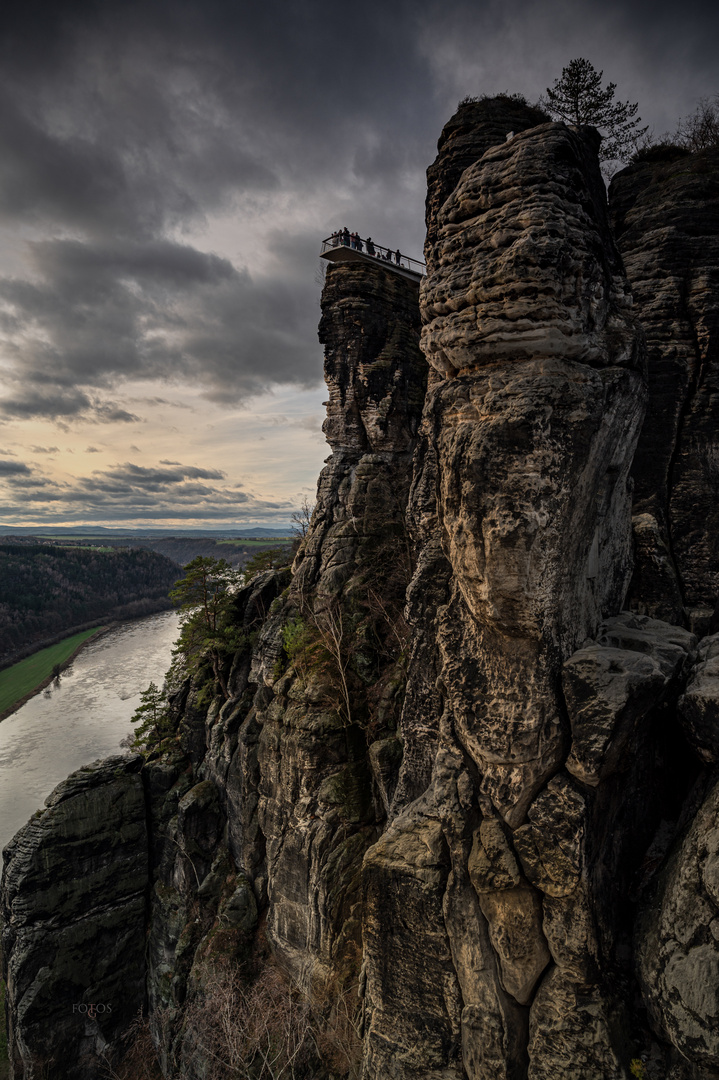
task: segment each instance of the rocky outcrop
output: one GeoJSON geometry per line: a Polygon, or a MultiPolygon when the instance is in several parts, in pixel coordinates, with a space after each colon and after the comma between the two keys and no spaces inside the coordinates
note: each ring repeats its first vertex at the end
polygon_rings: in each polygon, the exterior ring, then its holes
{"type": "Polygon", "coordinates": [[[710,149],[691,155],[679,149],[657,149],[615,176],[609,192],[613,226],[633,292],[635,308],[647,335],[649,374],[648,409],[633,468],[635,483],[635,531],[638,557],[630,604],[638,611],[688,625],[705,634],[719,594],[719,531],[716,520],[718,399],[716,391],[719,335],[719,149],[710,149]]]}
{"type": "MultiPolygon", "coordinates": [[[[573,133],[562,125],[542,124],[497,142],[493,124],[484,143],[480,123],[476,144],[483,148],[428,224],[428,276],[422,287],[423,349],[435,371],[422,417],[425,446],[414,481],[410,512],[427,533],[428,560],[435,560],[437,539],[447,569],[447,598],[425,630],[439,680],[435,719],[439,748],[429,792],[398,815],[366,859],[367,1022],[365,1077],[446,1075],[461,1047],[465,1070],[473,1077],[568,1075],[602,1075],[616,1064],[605,1036],[611,1017],[585,944],[568,945],[558,927],[592,924],[591,898],[582,884],[589,810],[585,797],[560,770],[569,750],[566,709],[560,686],[561,663],[619,606],[631,571],[628,469],[643,413],[643,344],[604,214],[594,132],[573,133]],[[425,1005],[406,988],[412,1015],[396,1016],[399,961],[387,966],[379,943],[390,939],[403,896],[416,895],[417,916],[409,926],[437,925],[437,943],[422,958],[425,983],[444,987],[425,1005]],[[596,1051],[584,1039],[583,994],[592,1000],[596,1051]],[[491,1052],[484,1042],[486,1024],[497,1034],[491,1052]],[[558,1016],[574,1033],[557,1038],[558,1016]]],[[[414,727],[411,666],[402,730],[405,748],[425,736],[414,727]]],[[[423,686],[428,665],[425,656],[416,677],[423,686]]],[[[421,596],[415,580],[408,596],[421,596]]],[[[442,147],[433,175],[442,170],[442,147]]]]}
{"type": "Polygon", "coordinates": [[[715,780],[682,840],[675,846],[659,879],[655,893],[643,912],[639,922],[637,952],[638,972],[649,1013],[657,1033],[679,1050],[679,1060],[696,1067],[693,1077],[715,1077],[719,1071],[719,785],[715,780]]]}
{"type": "MultiPolygon", "coordinates": [[[[711,156],[634,166],[615,181],[614,210],[637,298],[635,303],[609,228],[594,131],[556,124],[516,99],[504,97],[462,105],[443,133],[428,176],[427,275],[422,287],[370,260],[329,266],[322,301],[330,456],[319,480],[317,505],[292,567],[258,574],[233,600],[240,647],[227,666],[227,698],[209,675],[174,687],[170,736],[140,763],[111,761],[90,770],[93,798],[121,783],[132,789],[148,833],[126,828],[124,795],[107,808],[97,847],[109,909],[98,904],[94,877],[71,887],[91,905],[87,927],[132,910],[146,935],[145,962],[129,943],[117,965],[132,986],[144,983],[152,1033],[166,1077],[203,1080],[220,1059],[218,1038],[239,1058],[248,1031],[264,1030],[276,1048],[312,1024],[302,1059],[306,1075],[384,1080],[712,1080],[719,1072],[716,1042],[716,891],[717,639],[706,636],[713,541],[693,510],[690,530],[677,531],[692,489],[708,503],[713,435],[690,418],[709,415],[714,311],[684,205],[670,211],[653,260],[650,249],[661,193],[709,199],[711,180],[698,166],[711,156]],[[131,836],[148,888],[126,882],[123,844],[106,852],[109,834],[131,836]],[[636,313],[647,312],[652,380],[647,421],[644,333],[636,313]],[[689,371],[688,318],[703,359],[696,379],[689,371]],[[663,423],[672,447],[655,456],[663,423]]],[[[62,1018],[56,975],[71,964],[76,908],[32,915],[35,895],[52,895],[45,871],[71,858],[53,803],[9,847],[4,886],[12,1051],[18,1067],[49,1052],[62,1018]],[[33,994],[46,1003],[47,1030],[36,1024],[33,994]],[[42,968],[38,956],[57,945],[55,964],[42,968]]],[[[68,1038],[68,1077],[89,1080],[102,1052],[115,1061],[126,1015],[68,1038]]],[[[105,979],[104,960],[94,959],[83,994],[105,979]]],[[[95,857],[89,825],[71,857],[95,857]]],[[[85,796],[75,776],[68,805],[85,796]]]]}
{"type": "Polygon", "coordinates": [[[438,156],[427,170],[427,185],[426,212],[427,240],[430,245],[434,242],[438,225],[438,213],[448,196],[452,194],[464,170],[479,160],[486,150],[503,142],[512,135],[545,122],[550,118],[538,108],[530,105],[518,97],[502,95],[498,97],[465,101],[444,127],[437,144],[438,156]]]}
{"type": "Polygon", "coordinates": [[[83,1080],[95,1076],[104,1058],[111,1064],[117,1039],[143,1007],[145,992],[145,937],[148,849],[145,804],[141,775],[142,755],[110,758],[77,771],[55,789],[35,816],[21,829],[4,851],[5,865],[0,899],[2,904],[4,975],[7,986],[8,1043],[13,1080],[83,1080]]]}
{"type": "Polygon", "coordinates": [[[701,759],[708,764],[719,765],[719,635],[711,635],[703,640],[698,653],[697,662],[679,704],[679,711],[687,740],[701,759]]]}
{"type": "Polygon", "coordinates": [[[241,959],[262,913],[262,928],[279,962],[306,988],[332,987],[340,996],[357,982],[361,965],[361,869],[364,854],[378,836],[396,785],[401,749],[396,737],[396,716],[403,689],[405,628],[401,612],[409,557],[404,518],[425,380],[425,365],[418,348],[419,322],[416,285],[384,268],[352,265],[328,267],[320,335],[326,350],[325,371],[330,394],[325,430],[333,452],[321,476],[313,519],[295,562],[294,572],[270,572],[245,589],[235,602],[249,645],[235,658],[229,680],[230,700],[200,711],[191,696],[179,703],[182,746],[192,761],[162,757],[147,767],[155,835],[160,837],[152,899],[148,984],[157,1037],[167,1066],[190,1078],[203,1067],[201,1046],[187,1036],[184,1021],[217,959],[241,959]]]}

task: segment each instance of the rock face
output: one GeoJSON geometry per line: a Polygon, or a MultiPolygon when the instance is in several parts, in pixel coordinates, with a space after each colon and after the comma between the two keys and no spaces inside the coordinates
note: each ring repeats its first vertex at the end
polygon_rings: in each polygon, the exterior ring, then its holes
{"type": "Polygon", "coordinates": [[[684,838],[672,853],[660,877],[655,895],[644,911],[639,924],[638,945],[638,970],[649,1013],[659,1033],[672,1042],[685,1060],[698,1066],[696,1075],[714,1077],[719,1071],[719,783],[715,782],[708,792],[684,838]]]}
{"type": "MultiPolygon", "coordinates": [[[[409,601],[426,646],[411,669],[401,728],[406,750],[425,737],[426,718],[414,712],[413,678],[424,686],[428,667],[438,673],[435,710],[438,750],[430,786],[420,800],[401,810],[399,795],[420,785],[406,781],[415,756],[406,756],[391,825],[366,858],[365,957],[367,972],[366,1077],[451,1075],[461,1064],[472,1078],[573,1075],[604,1077],[621,1068],[607,1033],[614,1009],[597,976],[593,902],[586,885],[586,846],[593,808],[561,768],[570,746],[560,682],[562,662],[620,606],[631,569],[628,470],[643,414],[643,339],[630,311],[628,289],[609,233],[597,170],[595,132],[575,133],[557,124],[542,124],[498,142],[494,120],[477,133],[478,159],[467,166],[441,206],[429,199],[427,278],[422,287],[422,347],[435,371],[424,408],[421,449],[409,508],[422,544],[409,601]],[[394,931],[404,895],[413,895],[409,933],[436,925],[436,942],[404,975],[399,957],[387,964],[384,950],[389,939],[406,954],[394,931]],[[421,582],[441,557],[447,598],[426,621],[421,582]],[[420,981],[424,983],[444,988],[426,1000],[408,989],[420,981]],[[398,998],[412,1003],[397,1015],[398,998]]],[[[441,175],[444,146],[430,174],[441,175]]]]}
{"type": "Polygon", "coordinates": [[[635,483],[635,533],[639,557],[631,595],[632,608],[671,621],[683,621],[704,633],[719,596],[719,531],[715,517],[717,483],[719,306],[719,149],[689,155],[681,151],[657,151],[615,176],[610,191],[613,226],[633,291],[636,313],[646,330],[650,379],[648,410],[633,468],[635,483]]]}
{"type": "Polygon", "coordinates": [[[111,758],[76,772],[54,790],[42,809],[25,825],[6,848],[2,890],[3,950],[9,1021],[8,1040],[13,1080],[64,1080],[94,1076],[106,1052],[111,1064],[114,1041],[143,1006],[145,991],[145,931],[148,854],[145,801],[141,776],[142,756],[111,758]]]}
{"type": "Polygon", "coordinates": [[[426,277],[421,287],[369,260],[328,267],[320,327],[329,397],[325,430],[332,452],[320,477],[317,504],[293,566],[256,575],[232,600],[244,644],[228,663],[226,700],[210,677],[186,681],[171,697],[172,735],[142,761],[116,758],[70,778],[8,848],[3,888],[11,1047],[16,1075],[30,1080],[61,1046],[66,1070],[47,1075],[91,1080],[103,1053],[116,1064],[131,1013],[144,998],[165,1077],[203,1080],[249,1030],[291,1016],[290,1031],[315,1025],[306,1076],[371,1080],[717,1080],[717,763],[719,751],[718,635],[707,637],[713,592],[711,385],[715,327],[711,244],[698,241],[690,215],[704,205],[701,230],[712,232],[712,155],[632,166],[613,185],[614,215],[630,282],[610,231],[593,129],[568,129],[518,101],[504,97],[464,105],[446,127],[428,175],[426,277]],[[132,988],[118,1013],[64,1029],[68,985],[81,1002],[116,988],[113,978],[132,988]],[[76,950],[82,933],[104,943],[109,918],[115,935],[79,976],[76,950]],[[79,861],[89,872],[66,888],[57,886],[65,866],[79,861]],[[648,414],[644,340],[643,320],[651,347],[648,414]],[[95,834],[83,800],[104,816],[95,834]],[[278,970],[295,986],[278,999],[278,970]]]}

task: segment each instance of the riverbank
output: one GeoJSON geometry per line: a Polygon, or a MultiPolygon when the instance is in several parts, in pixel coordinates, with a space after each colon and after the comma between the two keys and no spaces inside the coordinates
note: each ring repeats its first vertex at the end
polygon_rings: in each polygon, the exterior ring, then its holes
{"type": "Polygon", "coordinates": [[[8,669],[27,657],[34,656],[40,650],[62,642],[70,635],[124,621],[132,621],[165,611],[171,611],[174,605],[167,595],[153,599],[147,598],[106,610],[103,615],[84,622],[68,626],[59,632],[48,634],[0,656],[0,672],[8,669]]]}
{"type": "Polygon", "coordinates": [[[52,683],[57,676],[68,667],[85,646],[108,632],[116,624],[112,623],[97,628],[81,631],[37,652],[0,672],[0,722],[14,713],[39,692],[52,683]]]}

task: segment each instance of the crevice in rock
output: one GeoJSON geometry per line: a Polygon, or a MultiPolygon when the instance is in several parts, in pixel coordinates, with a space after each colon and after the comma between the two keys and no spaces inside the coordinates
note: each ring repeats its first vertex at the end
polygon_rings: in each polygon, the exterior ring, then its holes
{"type": "Polygon", "coordinates": [[[672,519],[672,498],[674,490],[676,461],[681,451],[687,419],[692,410],[704,377],[707,364],[706,358],[702,358],[702,353],[688,300],[688,282],[683,278],[679,300],[679,309],[690,331],[694,349],[695,362],[678,417],[676,435],[669,459],[667,474],[667,484],[665,505],[666,523],[666,532],[669,552],[683,606],[686,613],[686,588],[674,549],[674,529],[672,519]]]}

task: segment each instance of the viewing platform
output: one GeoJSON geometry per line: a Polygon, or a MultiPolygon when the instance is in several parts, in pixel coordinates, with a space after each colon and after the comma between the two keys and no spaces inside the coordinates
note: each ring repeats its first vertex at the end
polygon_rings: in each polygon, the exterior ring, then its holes
{"type": "Polygon", "coordinates": [[[356,234],[349,234],[344,230],[322,241],[320,257],[332,262],[346,262],[361,261],[380,266],[418,283],[426,273],[426,265],[422,262],[410,258],[396,251],[375,243],[370,238],[363,240],[356,234]]]}

